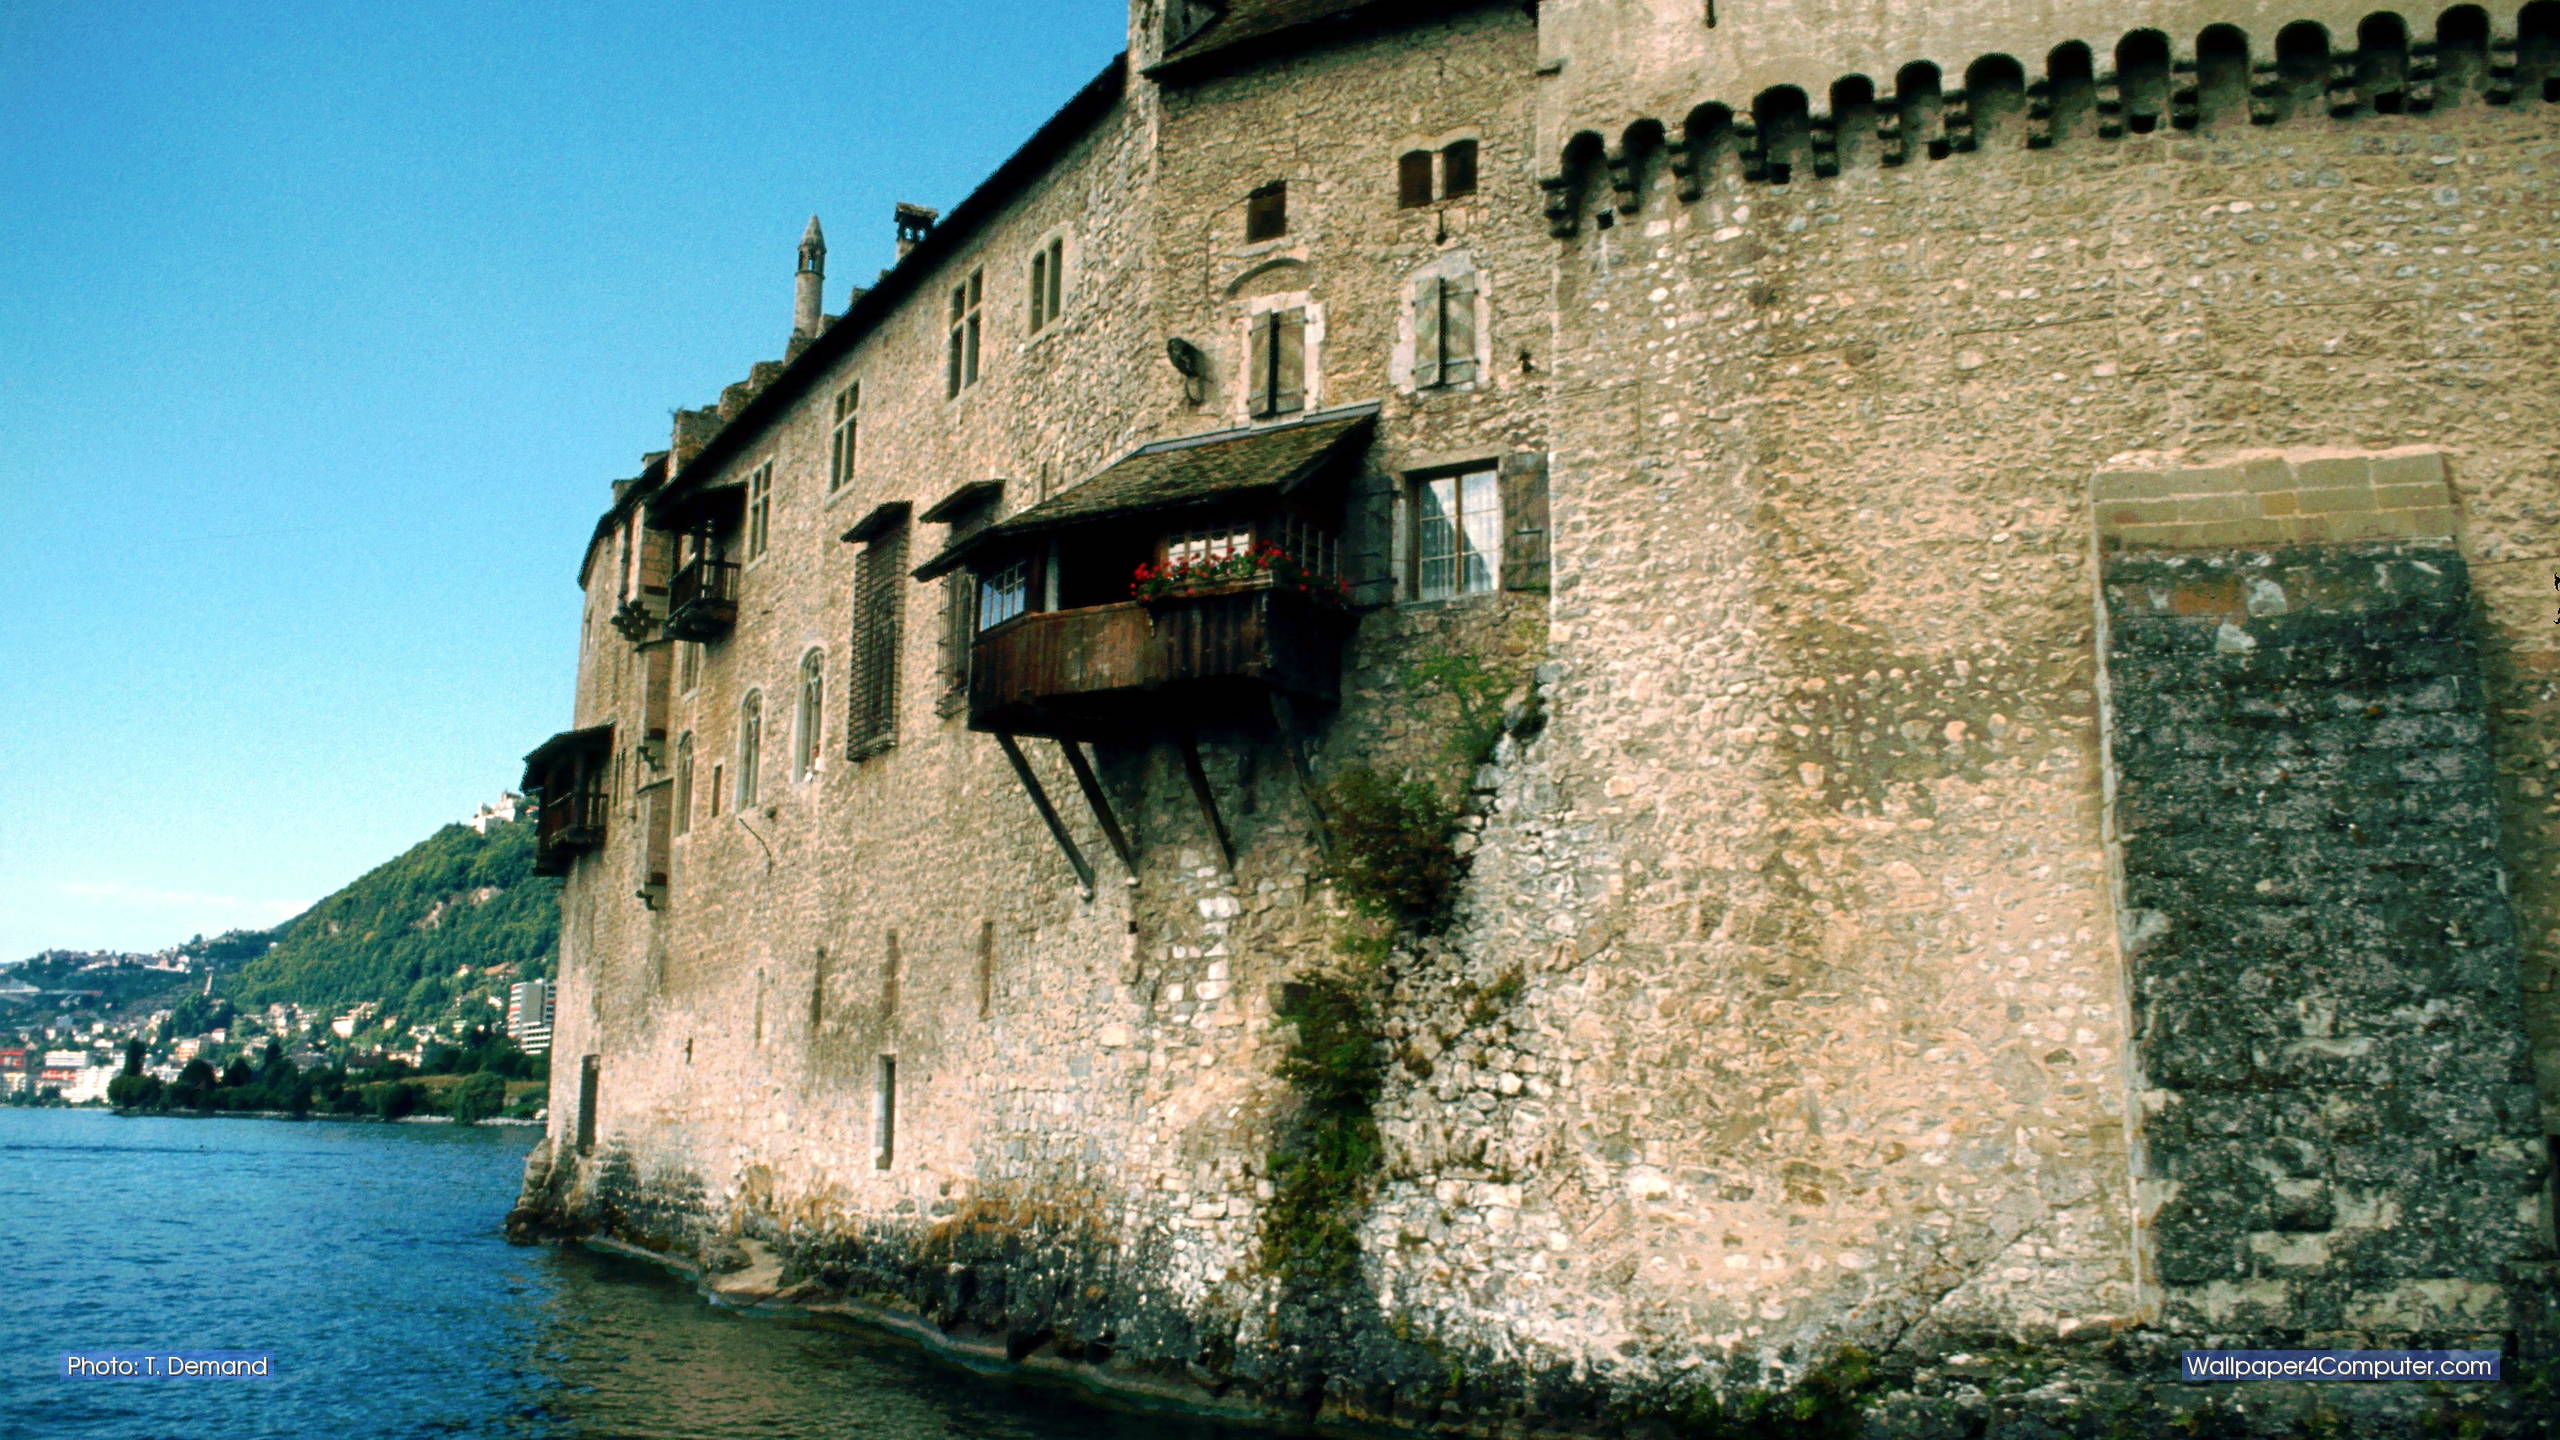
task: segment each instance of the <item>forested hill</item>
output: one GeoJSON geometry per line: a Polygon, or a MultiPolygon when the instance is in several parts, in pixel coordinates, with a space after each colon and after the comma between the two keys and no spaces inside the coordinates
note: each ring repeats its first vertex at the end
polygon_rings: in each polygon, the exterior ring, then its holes
{"type": "Polygon", "coordinates": [[[492,825],[486,837],[455,823],[322,900],[279,930],[277,944],[243,966],[220,989],[245,1009],[284,1001],[334,1014],[366,1000],[417,1018],[434,1015],[463,993],[486,988],[479,972],[502,964],[516,967],[518,979],[550,975],[558,934],[558,881],[532,874],[534,825],[530,819],[492,825]]]}

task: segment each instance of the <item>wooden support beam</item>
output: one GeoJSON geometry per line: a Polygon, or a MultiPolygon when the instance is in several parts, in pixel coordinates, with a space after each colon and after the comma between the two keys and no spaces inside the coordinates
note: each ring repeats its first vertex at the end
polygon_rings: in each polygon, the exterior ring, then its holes
{"type": "Polygon", "coordinates": [[[1130,883],[1137,883],[1135,850],[1117,819],[1091,765],[1077,741],[1061,737],[1058,743],[1077,782],[1106,839],[1129,872],[1130,883]]]}
{"type": "Polygon", "coordinates": [[[1177,732],[1176,740],[1191,788],[1218,850],[1224,868],[1232,875],[1234,867],[1232,843],[1217,807],[1199,755],[1195,736],[1189,731],[1177,732]]]}
{"type": "Polygon", "coordinates": [[[1295,774],[1300,792],[1312,818],[1314,837],[1320,851],[1330,854],[1332,842],[1329,818],[1320,800],[1307,756],[1298,731],[1295,706],[1286,694],[1274,687],[1269,693],[1272,716],[1285,753],[1295,774]]]}
{"type": "Polygon", "coordinates": [[[999,731],[994,736],[1028,795],[1077,877],[1082,894],[1089,900],[1093,895],[1094,871],[1072,839],[1036,775],[1011,734],[999,731]]]}

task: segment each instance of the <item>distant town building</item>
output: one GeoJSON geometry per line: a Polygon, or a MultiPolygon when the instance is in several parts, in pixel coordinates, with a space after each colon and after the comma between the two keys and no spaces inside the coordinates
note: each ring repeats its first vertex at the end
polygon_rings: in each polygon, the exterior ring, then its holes
{"type": "Polygon", "coordinates": [[[507,1032],[526,1054],[545,1054],[551,1046],[554,997],[550,982],[542,980],[534,980],[511,985],[507,1010],[507,1032]]]}
{"type": "Polygon", "coordinates": [[[463,822],[479,834],[486,835],[493,825],[511,822],[516,819],[524,797],[514,792],[502,792],[496,801],[482,804],[471,818],[463,822]]]}

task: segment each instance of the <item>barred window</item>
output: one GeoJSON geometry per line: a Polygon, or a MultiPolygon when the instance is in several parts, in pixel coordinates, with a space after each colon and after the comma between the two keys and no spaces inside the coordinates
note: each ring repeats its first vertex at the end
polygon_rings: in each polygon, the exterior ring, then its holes
{"type": "Polygon", "coordinates": [[[884,751],[895,743],[897,657],[899,648],[902,583],[906,569],[908,521],[901,513],[867,536],[857,562],[849,649],[850,663],[847,722],[847,758],[859,760],[884,751]]]}
{"type": "Polygon", "coordinates": [[[857,461],[860,385],[858,381],[844,387],[834,398],[830,446],[829,489],[831,493],[851,482],[857,461]]]}

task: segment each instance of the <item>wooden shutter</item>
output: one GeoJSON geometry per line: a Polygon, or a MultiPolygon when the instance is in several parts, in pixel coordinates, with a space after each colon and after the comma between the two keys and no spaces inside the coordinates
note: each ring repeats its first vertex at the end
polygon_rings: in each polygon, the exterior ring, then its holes
{"type": "Polygon", "coordinates": [[[1414,294],[1414,343],[1413,384],[1418,389],[1432,388],[1443,383],[1441,355],[1443,350],[1442,301],[1443,280],[1437,277],[1427,277],[1416,282],[1414,294]]]}
{"type": "Polygon", "coordinates": [[[1249,329],[1248,362],[1249,413],[1256,416],[1273,414],[1272,387],[1273,335],[1277,314],[1265,314],[1254,318],[1249,329]]]}
{"type": "Polygon", "coordinates": [[[1304,409],[1306,392],[1305,313],[1303,309],[1293,309],[1274,315],[1276,331],[1273,362],[1274,375],[1272,412],[1276,414],[1292,413],[1304,409]]]}
{"type": "Polygon", "coordinates": [[[1549,501],[1546,453],[1531,452],[1504,457],[1499,468],[1505,530],[1501,568],[1501,585],[1508,590],[1546,590],[1550,583],[1549,501]]]}
{"type": "Polygon", "coordinates": [[[1443,278],[1440,285],[1441,335],[1441,383],[1454,385],[1472,382],[1476,378],[1475,275],[1469,272],[1443,278]]]}
{"type": "Polygon", "coordinates": [[[865,541],[857,563],[853,625],[850,637],[850,681],[847,706],[847,758],[859,760],[889,748],[895,741],[895,699],[899,622],[900,581],[904,575],[907,525],[901,514],[865,541]]]}

